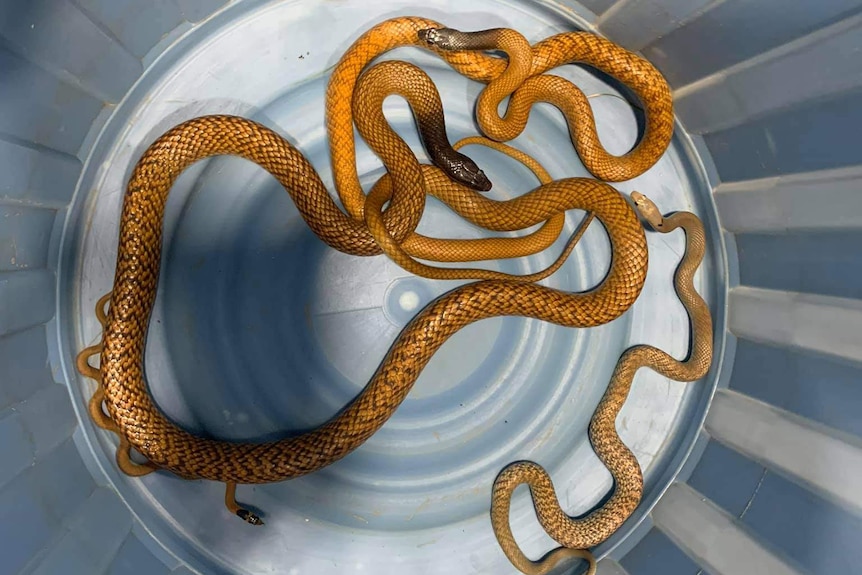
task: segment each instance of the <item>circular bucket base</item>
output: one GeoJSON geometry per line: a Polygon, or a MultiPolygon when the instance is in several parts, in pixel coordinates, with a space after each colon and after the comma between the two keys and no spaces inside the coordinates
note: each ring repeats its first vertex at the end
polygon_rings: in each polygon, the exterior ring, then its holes
{"type": "MultiPolygon", "coordinates": [[[[161,545],[199,570],[218,573],[480,573],[513,571],[492,534],[489,515],[492,482],[501,469],[515,460],[534,460],[549,470],[564,508],[571,516],[588,512],[608,494],[612,480],[588,444],[587,425],[621,353],[632,344],[649,343],[683,359],[690,343],[687,316],[673,289],[672,278],[685,247],[682,231],[666,236],[649,232],[650,270],[642,296],[625,316],[598,329],[570,329],[521,318],[488,319],[461,330],[436,354],[399,410],[373,438],[345,459],[310,476],[277,484],[240,487],[237,498],[263,514],[265,527],[252,527],[231,516],[222,505],[223,485],[157,473],[138,479],[118,474],[112,461],[115,438],[93,427],[83,410],[93,383],[67,370],[86,438],[106,476],[161,545]]],[[[145,360],[149,386],[159,406],[183,428],[227,439],[268,439],[315,427],[333,416],[364,387],[405,324],[432,299],[460,284],[413,277],[384,257],[358,258],[330,250],[308,230],[284,189],[264,170],[239,158],[216,158],[193,166],[179,179],[168,202],[161,283],[145,360]]],[[[92,305],[112,287],[122,192],[135,161],[157,136],[185,119],[209,113],[234,113],[258,120],[297,144],[332,189],[324,116],[324,94],[332,65],[360,34],[384,18],[417,13],[465,30],[505,26],[517,28],[532,41],[578,26],[574,16],[539,3],[476,1],[463,13],[454,1],[418,11],[399,1],[327,3],[307,1],[233,5],[189,33],[160,57],[106,124],[93,149],[67,224],[61,259],[61,348],[68,359],[100,335],[92,305]]],[[[630,534],[655,496],[668,484],[692,444],[716,378],[684,385],[643,369],[618,420],[619,433],[641,462],[647,483],[643,507],[598,552],[607,551],[630,534]]],[[[709,194],[686,136],[678,130],[670,151],[648,174],[616,186],[621,192],[644,191],[666,212],[691,209],[706,222],[712,243],[695,283],[717,314],[723,313],[725,256],[709,194]]],[[[553,72],[571,78],[592,100],[602,142],[611,153],[623,154],[636,142],[639,117],[610,81],[581,67],[567,66],[553,72]]],[[[525,133],[512,144],[536,157],[555,177],[588,176],[573,149],[559,111],[538,104],[525,133]]],[[[482,86],[464,79],[435,57],[416,49],[401,49],[386,56],[416,62],[431,74],[442,95],[452,140],[477,133],[471,111],[482,86]]],[[[595,221],[565,266],[543,284],[573,292],[597,286],[608,269],[610,254],[605,230],[595,221]]],[[[494,181],[493,199],[515,198],[538,185],[528,170],[494,151],[472,146],[465,149],[494,181]]],[[[536,522],[525,488],[515,496],[512,516],[516,536],[527,553],[536,558],[555,545],[536,522]]],[[[468,238],[483,234],[431,199],[418,231],[443,237],[468,238]]],[[[545,253],[515,261],[483,262],[483,266],[523,275],[552,264],[566,237],[545,253]]],[[[406,103],[394,97],[386,103],[386,117],[425,161],[406,103]]],[[[379,159],[359,142],[357,163],[367,190],[383,171],[379,159]]],[[[572,234],[584,212],[571,212],[565,229],[572,234]]],[[[723,333],[723,315],[715,315],[718,333],[723,333]]]]}

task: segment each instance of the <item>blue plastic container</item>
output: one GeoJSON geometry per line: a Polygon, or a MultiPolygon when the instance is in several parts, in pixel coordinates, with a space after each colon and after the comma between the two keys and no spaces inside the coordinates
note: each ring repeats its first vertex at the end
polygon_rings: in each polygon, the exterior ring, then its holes
{"type": "MultiPolygon", "coordinates": [[[[612,479],[592,452],[585,429],[620,354],[633,343],[649,343],[683,358],[689,339],[686,317],[670,283],[683,248],[683,236],[649,233],[650,269],[643,295],[626,315],[603,327],[579,331],[511,317],[469,326],[442,347],[394,417],[358,451],[316,474],[279,484],[240,487],[240,499],[266,512],[266,527],[254,528],[232,518],[220,504],[224,486],[157,473],[138,480],[119,473],[113,460],[115,438],[93,426],[84,409],[94,384],[74,371],[74,356],[100,334],[91,309],[113,280],[118,222],[125,184],[136,159],[159,134],[185,119],[211,113],[234,113],[261,121],[296,144],[332,187],[322,101],[331,68],[353,40],[383,18],[422,15],[465,30],[512,26],[534,41],[560,31],[591,29],[652,60],[673,86],[678,123],[670,150],[650,172],[616,187],[647,193],[666,212],[691,209],[705,221],[710,246],[695,283],[710,304],[716,328],[714,366],[704,380],[684,385],[642,369],[617,424],[644,469],[646,489],[639,511],[597,550],[600,575],[862,573],[862,370],[862,235],[862,158],[857,141],[862,129],[862,5],[860,1],[635,0],[427,2],[155,0],[4,0],[0,5],[0,548],[0,575],[324,574],[347,573],[515,573],[495,541],[488,516],[493,478],[509,462],[528,458],[549,469],[568,514],[586,513],[608,493],[612,479]]],[[[162,279],[147,350],[147,377],[160,408],[186,428],[228,439],[259,438],[316,426],[332,416],[364,386],[403,326],[424,304],[458,284],[417,279],[382,257],[357,259],[328,249],[307,229],[284,190],[264,171],[238,158],[216,158],[193,166],[177,182],[168,204],[162,279]]],[[[612,82],[583,68],[569,65],[554,72],[572,78],[592,100],[602,142],[615,154],[635,143],[640,117],[612,82]]],[[[539,105],[515,145],[539,158],[554,177],[585,175],[557,110],[539,105]]],[[[402,49],[387,56],[420,63],[441,90],[452,139],[476,133],[471,108],[480,88],[419,49],[402,49]]],[[[544,284],[578,292],[598,283],[608,267],[609,247],[601,227],[594,223],[568,263],[544,284]]],[[[536,185],[531,175],[493,151],[467,148],[495,182],[492,198],[513,197],[536,185]]],[[[517,491],[512,512],[515,535],[534,558],[555,546],[535,520],[526,489],[517,491]]],[[[480,234],[432,200],[419,229],[464,238],[480,234]]],[[[421,155],[407,105],[394,97],[386,106],[388,119],[421,155]]],[[[562,241],[546,255],[486,265],[517,274],[539,270],[553,261],[562,241]]],[[[357,163],[367,185],[383,172],[379,160],[361,143],[357,163]]],[[[573,231],[583,214],[572,212],[566,228],[573,231]]]]}

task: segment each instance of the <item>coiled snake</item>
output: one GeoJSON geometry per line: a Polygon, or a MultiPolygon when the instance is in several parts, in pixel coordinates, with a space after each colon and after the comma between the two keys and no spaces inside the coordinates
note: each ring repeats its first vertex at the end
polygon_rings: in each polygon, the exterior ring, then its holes
{"type": "MultiPolygon", "coordinates": [[[[422,70],[403,62],[388,62],[366,69],[377,56],[398,46],[421,46],[435,51],[466,77],[488,83],[480,99],[479,122],[486,135],[505,141],[521,133],[533,101],[553,102],[565,113],[578,155],[593,174],[610,182],[635,177],[652,166],[666,149],[674,126],[670,92],[662,76],[646,61],[601,38],[585,33],[560,34],[532,46],[510,29],[462,35],[427,19],[406,17],[386,21],[363,34],[342,57],[329,80],[326,119],[336,190],[347,213],[340,210],[307,160],[281,136],[254,121],[230,116],[206,116],[182,123],[155,141],[138,161],[127,186],[120,225],[117,270],[107,312],[107,296],[96,307],[104,328],[102,342],[79,353],[78,369],[100,382],[89,409],[96,423],[120,435],[119,466],[136,476],[160,468],[184,477],[227,482],[226,504],[251,524],[261,520],[234,503],[235,484],[275,482],[307,474],[335,462],[357,448],[389,419],[434,353],[453,333],[478,320],[503,315],[524,316],[573,327],[597,326],[621,316],[639,296],[646,276],[647,252],[644,230],[630,204],[608,184],[581,177],[547,181],[531,192],[507,202],[494,202],[474,192],[491,187],[481,170],[447,144],[439,94],[422,70]],[[384,252],[409,271],[432,278],[473,278],[486,280],[456,288],[428,305],[404,329],[363,391],[331,421],[306,433],[266,443],[227,442],[195,436],[175,425],[161,413],[147,392],[143,371],[145,338],[157,288],[165,201],[174,181],[190,164],[217,154],[234,154],[257,163],[282,183],[313,232],[332,248],[362,257],[384,252]],[[568,293],[526,282],[550,274],[572,249],[577,233],[553,267],[533,276],[515,278],[494,271],[435,268],[413,260],[472,261],[528,255],[551,245],[562,230],[564,212],[582,208],[600,221],[608,233],[614,257],[603,283],[586,293],[568,293]],[[646,131],[636,147],[623,157],[611,156],[601,147],[586,97],[567,81],[544,72],[573,61],[587,63],[623,81],[640,98],[647,115],[646,131]],[[542,228],[525,237],[454,241],[428,238],[415,233],[427,193],[437,196],[462,216],[491,230],[518,230],[542,223],[542,228]],[[412,106],[426,148],[437,167],[420,165],[409,148],[386,123],[380,107],[389,94],[402,94],[412,106]],[[354,121],[371,148],[381,157],[388,172],[366,197],[360,186],[355,164],[354,121]],[[497,117],[496,104],[507,95],[512,95],[505,118],[497,117]],[[506,50],[509,61],[477,51],[490,48],[506,50]],[[133,446],[148,462],[132,463],[129,453],[133,446]],[[90,368],[86,358],[99,353],[100,368],[90,368]]],[[[591,434],[591,439],[607,465],[627,456],[625,445],[591,434]]],[[[613,504],[617,516],[630,514],[628,501],[613,504]]],[[[607,400],[617,411],[626,397],[617,393],[607,400]]],[[[613,531],[608,523],[593,538],[607,538],[613,531]]],[[[612,422],[602,433],[617,436],[612,422]]]]}

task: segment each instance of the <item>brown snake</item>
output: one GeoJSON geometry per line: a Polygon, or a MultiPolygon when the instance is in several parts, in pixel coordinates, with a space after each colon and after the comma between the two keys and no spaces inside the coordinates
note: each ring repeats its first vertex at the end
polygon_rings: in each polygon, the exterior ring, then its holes
{"type": "MultiPolygon", "coordinates": [[[[530,575],[543,575],[568,557],[585,557],[581,551],[607,540],[633,512],[639,503],[643,492],[643,479],[640,466],[634,455],[621,440],[616,430],[616,419],[630,391],[635,374],[642,367],[649,367],[664,376],[682,382],[695,381],[705,376],[712,363],[712,320],[708,306],[693,286],[693,278],[704,257],[706,243],[703,225],[695,215],[689,212],[679,212],[664,218],[654,203],[635,191],[633,197],[641,213],[656,231],[667,234],[681,227],[686,234],[686,251],[677,269],[674,281],[675,289],[689,316],[692,333],[689,357],[682,363],[660,349],[646,345],[637,345],[626,350],[617,363],[608,387],[590,421],[589,436],[596,454],[612,474],[614,482],[613,494],[602,506],[582,518],[572,520],[561,508],[548,472],[535,463],[527,461],[513,463],[499,474],[494,484],[491,516],[495,535],[508,558],[519,570],[530,575]],[[514,539],[509,521],[509,510],[512,493],[521,483],[529,486],[539,521],[548,534],[563,547],[554,550],[537,562],[529,560],[520,549],[514,539]]],[[[587,557],[591,563],[591,572],[595,570],[594,559],[587,557]]]]}
{"type": "MultiPolygon", "coordinates": [[[[509,202],[495,202],[474,193],[433,166],[422,166],[382,117],[382,98],[395,92],[408,98],[429,153],[450,175],[475,189],[487,189],[480,171],[464,157],[433,149],[446,136],[426,137],[442,119],[442,104],[417,67],[401,62],[385,63],[365,71],[372,59],[399,45],[430,46],[420,31],[441,26],[422,18],[397,18],[378,25],[357,40],[335,67],[327,93],[327,124],[336,188],[347,214],[336,205],[310,163],[281,136],[254,121],[228,116],[208,116],[187,121],[158,138],[138,161],[127,186],[120,225],[116,273],[107,314],[99,301],[104,340],[79,354],[78,369],[100,382],[89,409],[96,423],[119,434],[124,455],[116,455],[123,470],[138,475],[160,468],[184,477],[227,482],[226,504],[232,508],[235,484],[275,482],[304,475],[335,462],[358,447],[379,429],[399,406],[434,353],[454,333],[473,322],[502,315],[531,317],[574,328],[601,325],[621,316],[639,296],[648,264],[645,234],[631,205],[611,186],[591,179],[571,178],[549,182],[509,202]],[[317,429],[267,443],[227,442],[196,436],[171,423],[157,408],[147,390],[143,370],[146,333],[158,283],[165,202],[174,181],[190,164],[217,154],[233,154],[257,163],[282,183],[313,232],[331,247],[352,255],[376,255],[384,252],[412,272],[435,278],[491,278],[458,288],[433,301],[404,329],[363,391],[338,415],[317,429]],[[605,226],[614,253],[609,272],[601,284],[588,292],[573,294],[525,282],[545,275],[515,279],[495,271],[439,269],[417,263],[413,258],[441,261],[472,261],[533,254],[556,241],[567,209],[587,210],[605,226]],[[461,215],[491,230],[512,231],[542,223],[543,227],[527,237],[474,240],[440,240],[415,234],[427,192],[438,197],[461,215]],[[359,184],[355,161],[353,122],[389,171],[366,197],[359,184]],[[128,447],[134,447],[148,461],[142,465],[131,462],[128,447]],[[94,370],[85,360],[95,352],[100,352],[100,368],[94,370]]],[[[509,54],[509,61],[474,51],[434,49],[464,76],[489,83],[482,101],[513,93],[505,122],[520,109],[525,122],[533,101],[552,102],[565,112],[578,153],[591,173],[608,180],[632,179],[652,166],[666,149],[674,126],[670,93],[662,76],[645,60],[593,35],[584,33],[558,34],[531,47],[513,34],[494,31],[495,40],[509,54]],[[608,155],[599,143],[589,106],[580,108],[581,92],[566,80],[544,74],[547,70],[572,61],[585,62],[624,81],[642,101],[648,118],[645,134],[634,150],[620,158],[608,155]],[[566,97],[552,95],[564,89],[566,97]]],[[[480,125],[494,138],[516,137],[523,125],[505,133],[488,131],[495,121],[480,111],[480,125]]],[[[488,48],[488,31],[471,50],[488,48]]]]}

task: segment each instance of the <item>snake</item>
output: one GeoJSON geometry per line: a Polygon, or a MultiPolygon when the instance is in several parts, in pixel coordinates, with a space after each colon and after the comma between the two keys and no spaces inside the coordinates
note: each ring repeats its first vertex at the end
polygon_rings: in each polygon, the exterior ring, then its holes
{"type": "MultiPolygon", "coordinates": [[[[642,368],[649,368],[664,376],[680,382],[691,382],[703,378],[711,367],[713,350],[711,313],[707,304],[694,287],[693,278],[704,257],[706,244],[704,228],[699,218],[691,212],[678,212],[664,218],[655,203],[641,193],[633,192],[632,197],[642,215],[654,230],[665,234],[681,228],[686,236],[686,249],[675,274],[674,282],[675,290],[688,314],[692,334],[688,357],[682,362],[660,349],[647,345],[637,345],[625,350],[616,365],[609,384],[590,421],[589,437],[596,454],[611,473],[614,483],[612,495],[607,501],[584,517],[576,519],[567,516],[560,505],[551,479],[546,470],[534,462],[526,461],[516,462],[503,469],[496,479],[493,488],[491,518],[494,532],[506,556],[522,572],[529,575],[543,575],[569,557],[584,557],[582,551],[603,542],[628,519],[640,502],[643,491],[642,471],[636,458],[623,442],[616,431],[616,419],[629,393],[636,373],[642,368]],[[511,530],[509,515],[512,493],[521,484],[528,484],[540,524],[552,538],[562,546],[550,552],[539,561],[532,561],[520,550],[511,530]]],[[[591,573],[595,570],[595,561],[591,559],[591,573]]]]}
{"type": "Polygon", "coordinates": [[[156,294],[160,265],[162,224],[168,192],[183,168],[215,151],[226,151],[253,161],[276,175],[295,199],[307,191],[296,184],[310,179],[284,167],[283,158],[295,149],[283,138],[251,120],[205,117],[191,120],[168,132],[148,149],[133,170],[122,207],[116,270],[101,348],[99,372],[108,416],[135,449],[152,464],[180,475],[225,482],[254,483],[280,481],[310,473],[342,458],[367,440],[392,415],[435,352],[453,333],[478,320],[504,315],[524,316],[573,327],[591,327],[615,320],[633,304],[643,287],[647,266],[645,233],[631,204],[609,184],[580,177],[552,181],[514,199],[535,222],[567,209],[583,209],[592,212],[607,231],[614,254],[608,274],[599,286],[585,293],[570,293],[514,279],[484,280],[457,288],[428,305],[402,332],[367,386],[340,414],[317,429],[274,442],[258,443],[226,442],[193,435],[170,422],[157,408],[147,391],[143,371],[145,337],[156,294]],[[173,144],[187,141],[203,126],[210,130],[194,154],[182,153],[186,147],[173,144]]]}
{"type": "MultiPolygon", "coordinates": [[[[184,478],[207,479],[227,483],[226,502],[231,509],[236,485],[282,481],[311,473],[344,458],[372,436],[394,413],[436,351],[453,334],[476,321],[499,316],[523,316],[570,327],[592,327],[612,321],[627,311],[641,293],[648,267],[645,232],[632,205],[608,183],[587,178],[566,178],[545,182],[529,192],[506,202],[494,202],[475,192],[490,189],[483,172],[468,158],[439,145],[444,137],[442,106],[417,67],[402,62],[398,80],[384,90],[407,98],[434,166],[423,166],[380,114],[371,113],[383,103],[370,97],[377,81],[396,70],[387,62],[368,69],[370,62],[392,48],[409,45],[433,50],[464,76],[494,86],[511,64],[517,58],[530,58],[526,83],[559,65],[578,61],[595,67],[631,85],[649,117],[644,135],[633,151],[619,159],[608,155],[599,143],[591,113],[582,120],[593,127],[572,136],[577,152],[592,173],[610,181],[634,177],[655,163],[668,144],[673,123],[669,92],[663,78],[646,61],[597,36],[584,33],[562,33],[520,52],[507,45],[508,60],[481,53],[482,47],[454,51],[434,44],[427,30],[446,29],[431,20],[401,16],[374,27],[357,40],[336,65],[326,94],[326,122],[336,191],[344,211],[335,202],[315,170],[301,152],[273,130],[246,118],[223,115],[196,117],[170,129],[147,148],[135,166],[126,187],[121,214],[116,269],[108,308],[101,310],[103,329],[101,342],[79,353],[78,368],[100,382],[89,411],[97,423],[117,433],[129,449],[118,465],[136,475],[162,469],[184,478]],[[146,334],[158,284],[165,203],[174,181],[187,167],[208,157],[227,154],[242,157],[265,169],[283,185],[311,230],[330,247],[355,256],[396,255],[400,248],[408,257],[452,261],[450,240],[429,239],[415,233],[427,193],[436,196],[462,216],[496,230],[512,231],[538,224],[560,227],[560,214],[581,208],[601,223],[607,232],[613,255],[609,271],[599,286],[582,293],[570,293],[490,270],[460,270],[461,276],[482,280],[453,289],[429,304],[405,327],[366,386],[342,411],[318,428],[270,442],[229,442],[191,434],[166,418],[147,391],[143,369],[146,334]],[[354,123],[390,173],[366,195],[359,184],[355,161],[354,123]],[[142,464],[130,460],[131,447],[147,461],[142,464]],[[99,354],[99,368],[90,367],[85,358],[99,354]],[[618,172],[605,168],[620,159],[625,166],[618,172]],[[364,80],[377,72],[378,80],[364,80]]],[[[483,240],[458,240],[463,262],[494,259],[493,250],[472,249],[483,240]]],[[[549,246],[557,237],[541,230],[523,238],[491,238],[494,250],[504,240],[542,239],[549,246]]],[[[453,280],[452,269],[420,268],[414,274],[453,280]]],[[[251,524],[260,519],[239,507],[251,524]]],[[[531,253],[522,243],[514,251],[525,255],[531,253]]]]}

